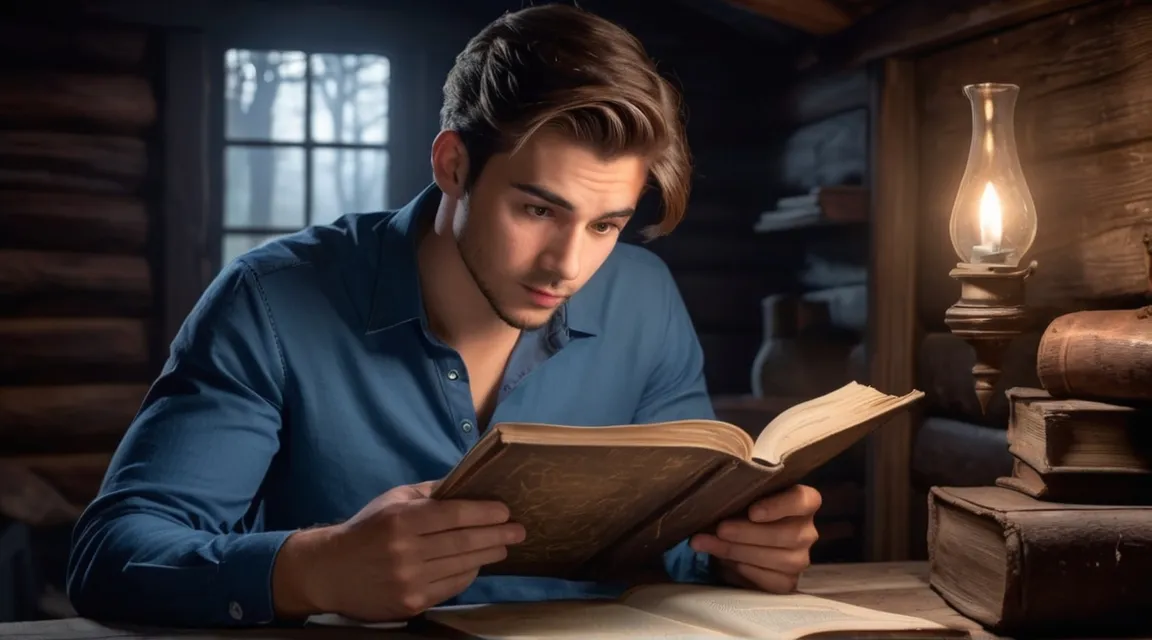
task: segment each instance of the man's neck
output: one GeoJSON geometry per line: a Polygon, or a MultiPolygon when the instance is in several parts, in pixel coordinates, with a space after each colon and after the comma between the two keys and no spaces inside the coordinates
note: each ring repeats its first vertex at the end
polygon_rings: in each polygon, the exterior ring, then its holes
{"type": "Polygon", "coordinates": [[[512,347],[521,332],[499,318],[477,285],[462,258],[451,228],[451,217],[445,208],[456,204],[444,196],[433,220],[428,220],[418,235],[417,264],[422,295],[430,327],[434,334],[448,345],[459,350],[471,350],[480,345],[505,346],[512,347]]]}

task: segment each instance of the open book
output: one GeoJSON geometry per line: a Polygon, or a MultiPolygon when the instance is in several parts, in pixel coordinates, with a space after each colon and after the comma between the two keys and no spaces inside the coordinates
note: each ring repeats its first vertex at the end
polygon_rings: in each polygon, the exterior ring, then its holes
{"type": "Polygon", "coordinates": [[[655,584],[634,588],[617,600],[551,601],[528,603],[506,603],[435,608],[425,613],[424,620],[471,636],[497,640],[517,638],[596,639],[604,640],[646,638],[762,638],[769,639],[901,637],[932,638],[968,637],[968,632],[954,630],[932,621],[873,610],[806,594],[775,595],[743,589],[683,584],[655,584]]]}
{"type": "Polygon", "coordinates": [[[522,543],[510,547],[507,559],[484,567],[484,573],[550,576],[574,579],[600,580],[662,571],[663,553],[694,533],[711,530],[719,521],[745,510],[753,501],[788,487],[865,437],[894,414],[924,397],[920,390],[896,397],[855,382],[786,410],[769,423],[755,441],[741,428],[720,421],[692,420],[640,425],[581,427],[516,423],[495,424],[434,490],[433,499],[498,499],[509,506],[513,520],[523,524],[528,535],[522,543]]]}

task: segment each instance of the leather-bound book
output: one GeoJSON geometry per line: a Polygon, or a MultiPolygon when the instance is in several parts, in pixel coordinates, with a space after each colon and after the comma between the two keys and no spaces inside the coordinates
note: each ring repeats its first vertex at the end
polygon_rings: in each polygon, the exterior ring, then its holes
{"type": "Polygon", "coordinates": [[[712,530],[720,520],[745,510],[753,501],[786,488],[849,448],[891,417],[924,397],[918,389],[897,397],[854,382],[783,411],[766,426],[754,442],[744,429],[724,422],[701,420],[597,427],[512,423],[495,424],[433,491],[433,499],[494,499],[509,505],[512,520],[525,525],[526,540],[510,547],[507,559],[485,567],[485,573],[548,576],[576,579],[608,579],[662,569],[663,553],[694,533],[712,530]]]}
{"type": "Polygon", "coordinates": [[[1099,401],[1054,398],[1043,389],[1015,387],[1006,391],[1009,407],[1009,421],[1007,436],[1009,451],[1016,460],[1011,476],[998,479],[997,484],[1022,491],[1036,498],[1053,501],[1116,504],[1152,504],[1152,411],[1148,407],[1099,401]]]}
{"type": "Polygon", "coordinates": [[[1146,633],[1152,630],[1152,616],[1147,615],[1152,599],[1152,507],[1064,504],[1036,500],[1022,493],[1001,487],[933,487],[929,494],[928,548],[930,585],[953,608],[998,634],[1034,636],[1089,634],[1094,637],[1116,633],[1146,633]]]}
{"type": "Polygon", "coordinates": [[[1042,501],[1065,503],[1123,505],[1152,505],[1152,474],[1135,474],[1107,471],[1080,471],[1068,472],[1058,471],[1042,473],[1023,461],[1016,458],[1013,462],[1012,473],[1008,476],[1000,477],[995,480],[995,485],[1015,490],[1042,501]]]}
{"type": "Polygon", "coordinates": [[[1055,397],[1072,398],[1152,401],[1152,305],[1137,309],[1075,311],[1057,317],[1045,329],[1037,349],[1037,375],[1042,387],[1055,397]]]}

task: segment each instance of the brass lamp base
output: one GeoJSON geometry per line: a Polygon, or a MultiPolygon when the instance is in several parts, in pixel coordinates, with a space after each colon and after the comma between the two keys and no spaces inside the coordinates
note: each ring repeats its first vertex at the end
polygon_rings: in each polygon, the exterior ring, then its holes
{"type": "Polygon", "coordinates": [[[1003,351],[1011,340],[1025,331],[1030,326],[1030,318],[1025,306],[1024,281],[1036,270],[1037,262],[1033,261],[1024,268],[996,264],[960,263],[948,274],[961,282],[961,298],[945,313],[945,322],[953,334],[965,339],[974,349],[976,358],[972,370],[975,390],[982,412],[986,411],[1001,373],[1003,351]]]}

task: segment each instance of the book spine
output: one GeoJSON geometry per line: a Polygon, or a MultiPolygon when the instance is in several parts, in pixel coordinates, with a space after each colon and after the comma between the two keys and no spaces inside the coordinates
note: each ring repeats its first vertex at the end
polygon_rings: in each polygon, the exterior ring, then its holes
{"type": "Polygon", "coordinates": [[[1135,622],[1147,619],[1147,609],[1152,597],[1152,509],[1080,509],[1059,507],[1048,510],[1010,512],[1005,518],[1005,535],[1019,539],[1019,553],[1009,552],[1005,569],[1008,582],[1002,619],[995,630],[1013,633],[1095,633],[1131,631],[1135,622]]]}
{"type": "Polygon", "coordinates": [[[1042,334],[1037,353],[1037,375],[1044,389],[1055,398],[1089,398],[1123,400],[1152,400],[1152,306],[1136,310],[1098,310],[1071,312],[1053,320],[1042,334]]]}

